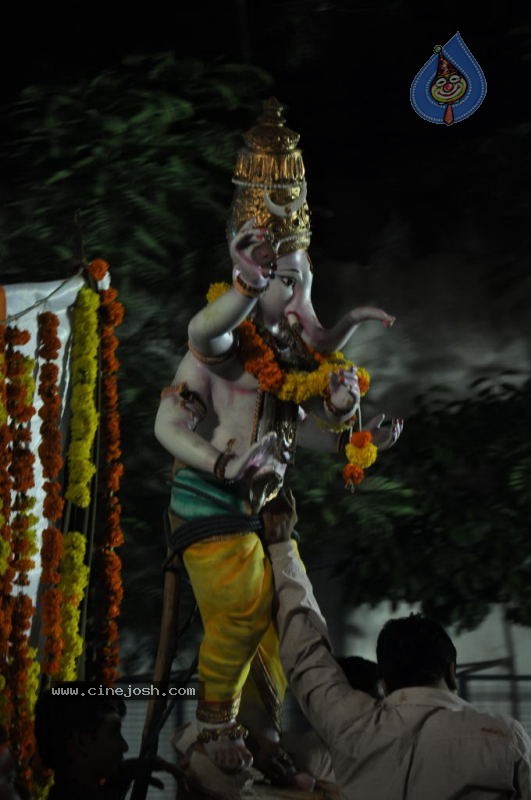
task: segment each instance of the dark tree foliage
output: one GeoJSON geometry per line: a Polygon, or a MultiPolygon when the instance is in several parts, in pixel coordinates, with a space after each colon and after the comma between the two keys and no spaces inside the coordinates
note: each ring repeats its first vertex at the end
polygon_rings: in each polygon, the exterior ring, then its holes
{"type": "Polygon", "coordinates": [[[210,281],[226,278],[229,264],[224,233],[227,210],[232,196],[231,178],[235,151],[242,145],[241,133],[255,116],[260,96],[268,96],[270,79],[264,72],[251,67],[222,63],[206,65],[198,61],[179,62],[170,54],[129,58],[122,67],[76,83],[26,88],[9,112],[10,144],[4,149],[4,169],[13,177],[2,212],[2,282],[54,279],[71,273],[73,218],[79,208],[86,258],[102,257],[110,263],[112,278],[127,312],[120,330],[120,387],[125,476],[121,493],[127,545],[122,548],[126,594],[121,625],[133,627],[152,644],[158,633],[158,605],[151,602],[160,596],[162,584],[161,566],[165,556],[162,515],[167,505],[171,459],[154,439],[153,426],[161,388],[170,382],[185,346],[187,322],[201,306],[210,281]]]}
{"type": "MultiPolygon", "coordinates": [[[[230,178],[241,135],[255,118],[260,98],[271,94],[271,79],[258,68],[220,62],[180,61],[170,54],[129,58],[122,66],[68,83],[27,88],[5,118],[2,167],[8,178],[0,210],[2,281],[43,280],[69,275],[73,217],[79,208],[86,256],[108,259],[127,314],[121,333],[121,390],[126,473],[122,494],[127,545],[122,549],[126,593],[121,624],[126,633],[134,632],[137,653],[150,652],[157,635],[164,549],[161,518],[167,503],[170,460],[151,433],[161,387],[172,377],[185,344],[187,324],[212,280],[227,279],[229,264],[223,232],[232,193],[230,178]]],[[[529,244],[529,124],[514,116],[516,107],[499,78],[502,56],[493,45],[500,38],[506,45],[500,50],[517,83],[525,84],[529,44],[503,4],[494,2],[469,41],[489,75],[489,102],[468,125],[450,130],[453,140],[416,118],[406,97],[410,82],[441,33],[438,8],[391,0],[380,6],[365,2],[310,2],[281,2],[248,5],[247,48],[258,63],[270,62],[283,85],[278,97],[290,100],[289,124],[301,132],[304,115],[313,118],[301,141],[311,173],[316,242],[332,257],[369,263],[380,246],[393,244],[385,233],[393,217],[404,223],[408,239],[391,252],[406,281],[408,258],[451,249],[496,264],[488,278],[499,297],[513,288],[517,310],[526,310],[525,293],[518,290],[529,244]],[[437,213],[451,214],[451,227],[441,225],[437,213]]],[[[472,388],[466,401],[421,397],[416,414],[410,417],[398,448],[382,456],[354,497],[343,491],[338,459],[301,452],[291,478],[298,498],[305,555],[311,564],[334,561],[344,575],[347,603],[416,601],[443,622],[475,627],[494,602],[503,602],[512,620],[531,622],[531,551],[525,533],[530,515],[529,449],[525,439],[531,423],[525,390],[487,383],[472,388]]],[[[335,319],[346,277],[331,289],[324,312],[335,319]]]]}
{"type": "Polygon", "coordinates": [[[457,401],[445,398],[441,390],[434,389],[430,397],[418,398],[417,412],[408,421],[398,447],[380,456],[378,463],[353,497],[341,495],[337,482],[337,466],[312,459],[301,459],[297,471],[299,514],[307,545],[311,548],[311,564],[332,563],[344,579],[346,601],[354,607],[362,603],[378,604],[383,598],[396,602],[422,603],[423,611],[444,623],[471,630],[482,622],[493,602],[503,604],[508,619],[528,626],[531,621],[531,549],[529,539],[529,520],[531,516],[531,453],[527,432],[531,429],[530,388],[529,380],[516,389],[511,379],[506,382],[495,383],[489,378],[475,382],[467,399],[457,401]]]}

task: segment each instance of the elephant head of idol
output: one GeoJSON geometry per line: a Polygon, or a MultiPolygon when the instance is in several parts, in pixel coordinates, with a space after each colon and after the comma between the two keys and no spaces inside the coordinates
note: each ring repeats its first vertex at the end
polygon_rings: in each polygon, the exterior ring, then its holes
{"type": "Polygon", "coordinates": [[[304,165],[301,152],[298,148],[299,135],[285,126],[283,108],[274,97],[265,102],[256,125],[244,134],[245,146],[238,153],[233,179],[235,191],[227,228],[230,241],[249,220],[254,220],[257,227],[267,229],[276,255],[276,270],[268,288],[259,301],[259,310],[266,323],[275,324],[285,317],[292,328],[296,326],[308,345],[323,353],[328,353],[342,346],[349,337],[345,335],[346,323],[344,318],[334,328],[327,330],[320,324],[313,308],[311,293],[313,272],[308,250],[311,234],[304,165]]]}

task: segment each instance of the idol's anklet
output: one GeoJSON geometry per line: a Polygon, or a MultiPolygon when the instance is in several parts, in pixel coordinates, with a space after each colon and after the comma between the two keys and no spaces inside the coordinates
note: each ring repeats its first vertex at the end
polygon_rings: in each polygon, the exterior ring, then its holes
{"type": "Polygon", "coordinates": [[[201,744],[206,744],[212,741],[218,741],[219,739],[224,737],[234,741],[238,739],[245,739],[248,734],[248,730],[242,725],[236,722],[229,726],[213,728],[205,728],[200,731],[197,737],[197,741],[201,744]]]}

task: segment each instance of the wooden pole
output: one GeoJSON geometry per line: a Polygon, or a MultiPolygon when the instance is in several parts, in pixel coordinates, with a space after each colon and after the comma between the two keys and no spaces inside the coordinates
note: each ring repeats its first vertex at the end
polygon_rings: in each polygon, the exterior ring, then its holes
{"type": "MultiPolygon", "coordinates": [[[[153,678],[154,688],[158,689],[158,693],[154,692],[150,697],[145,719],[140,757],[149,757],[157,755],[159,732],[159,728],[166,708],[171,668],[177,649],[178,618],[181,582],[181,564],[177,555],[169,551],[165,567],[162,611],[159,640],[153,678]]],[[[136,778],[130,800],[145,800],[149,784],[149,776],[136,778]]]]}

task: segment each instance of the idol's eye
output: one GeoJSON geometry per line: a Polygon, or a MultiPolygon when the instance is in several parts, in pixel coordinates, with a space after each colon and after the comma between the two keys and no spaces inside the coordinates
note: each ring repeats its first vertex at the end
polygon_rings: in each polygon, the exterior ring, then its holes
{"type": "Polygon", "coordinates": [[[461,78],[457,75],[451,75],[449,78],[449,82],[454,83],[454,84],[458,82],[460,79],[461,78]]]}
{"type": "Polygon", "coordinates": [[[442,86],[446,83],[446,79],[442,77],[441,77],[437,79],[435,83],[435,86],[441,87],[442,86]]]}
{"type": "Polygon", "coordinates": [[[295,281],[294,279],[289,277],[281,276],[280,279],[284,285],[290,288],[291,288],[295,285],[295,281]]]}

